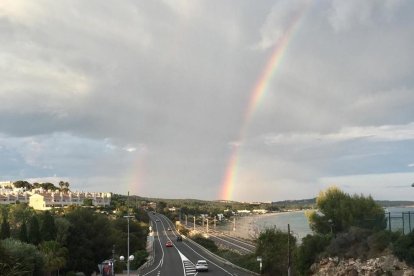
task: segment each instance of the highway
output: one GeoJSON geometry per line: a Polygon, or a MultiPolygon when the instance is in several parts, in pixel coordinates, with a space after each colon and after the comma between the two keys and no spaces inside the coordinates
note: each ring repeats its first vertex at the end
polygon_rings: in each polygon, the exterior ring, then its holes
{"type": "MultiPolygon", "coordinates": [[[[238,252],[241,254],[247,254],[254,253],[256,248],[254,244],[252,242],[236,237],[231,236],[226,234],[219,231],[216,231],[212,229],[209,229],[208,233],[206,232],[206,228],[198,225],[196,225],[196,230],[208,234],[209,238],[215,242],[215,243],[223,245],[225,247],[229,248],[238,252]]],[[[188,222],[187,228],[192,229],[194,227],[193,223],[188,222]]]]}
{"type": "Polygon", "coordinates": [[[255,274],[234,267],[220,259],[207,252],[197,244],[183,237],[182,242],[176,241],[177,233],[174,225],[168,218],[160,214],[151,214],[150,215],[154,238],[154,248],[155,256],[153,264],[140,272],[139,276],[161,276],[165,275],[178,276],[182,275],[185,276],[218,275],[222,276],[227,275],[242,276],[253,275],[255,274]],[[208,262],[209,272],[195,272],[195,266],[197,260],[205,260],[208,262]],[[166,247],[167,240],[173,242],[173,247],[166,247]],[[167,231],[169,227],[172,231],[167,231]]]}

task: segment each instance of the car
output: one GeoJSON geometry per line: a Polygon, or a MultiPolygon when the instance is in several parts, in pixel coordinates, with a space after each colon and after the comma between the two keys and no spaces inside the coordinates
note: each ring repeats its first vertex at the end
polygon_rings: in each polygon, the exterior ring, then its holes
{"type": "Polygon", "coordinates": [[[156,219],[156,222],[160,222],[160,220],[158,219],[156,219]]]}
{"type": "Polygon", "coordinates": [[[169,231],[171,231],[171,228],[169,227],[166,229],[169,231]]]}
{"type": "Polygon", "coordinates": [[[166,243],[166,247],[173,247],[173,243],[171,241],[167,241],[166,243]]]}
{"type": "Polygon", "coordinates": [[[203,260],[198,260],[195,267],[197,272],[202,271],[208,271],[208,265],[207,261],[203,260]]]}
{"type": "Polygon", "coordinates": [[[178,235],[176,238],[176,241],[182,241],[182,236],[178,235]]]}

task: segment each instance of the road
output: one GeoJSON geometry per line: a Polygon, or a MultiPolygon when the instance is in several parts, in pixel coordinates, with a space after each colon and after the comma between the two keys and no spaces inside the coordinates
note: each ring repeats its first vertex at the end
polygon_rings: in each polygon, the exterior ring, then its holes
{"type": "MultiPolygon", "coordinates": [[[[209,238],[215,242],[215,243],[220,244],[226,247],[236,251],[240,253],[241,254],[247,254],[254,253],[256,248],[254,244],[250,241],[236,237],[231,236],[219,231],[216,231],[212,229],[209,229],[208,233],[206,233],[206,227],[201,227],[203,226],[196,225],[196,230],[208,234],[209,238]]],[[[193,223],[187,222],[187,227],[192,230],[194,226],[193,223]]]]}
{"type": "Polygon", "coordinates": [[[178,234],[172,222],[166,217],[160,214],[152,214],[151,212],[150,217],[152,225],[154,237],[154,248],[155,256],[153,264],[142,271],[139,275],[144,276],[158,276],[169,275],[174,276],[213,275],[228,276],[226,275],[241,276],[253,275],[255,274],[244,271],[224,262],[203,249],[197,244],[183,237],[183,241],[181,242],[175,241],[178,234]],[[200,259],[207,260],[209,267],[209,272],[195,272],[195,263],[200,259]],[[173,241],[173,247],[166,247],[165,245],[169,241],[173,241]],[[168,230],[169,227],[171,231],[168,230]]]}

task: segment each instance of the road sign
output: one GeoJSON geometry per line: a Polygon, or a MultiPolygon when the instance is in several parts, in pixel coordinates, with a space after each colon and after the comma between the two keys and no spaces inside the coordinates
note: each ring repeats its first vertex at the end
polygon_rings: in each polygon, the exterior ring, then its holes
{"type": "Polygon", "coordinates": [[[262,261],[262,257],[259,257],[258,255],[257,260],[259,262],[261,262],[262,261]]]}

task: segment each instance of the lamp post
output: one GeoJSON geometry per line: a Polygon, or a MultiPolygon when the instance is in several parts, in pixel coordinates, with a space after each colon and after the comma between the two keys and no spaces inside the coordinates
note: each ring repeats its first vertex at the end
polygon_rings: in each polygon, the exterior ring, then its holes
{"type": "MultiPolygon", "coordinates": [[[[129,215],[129,190],[128,193],[128,197],[127,202],[128,200],[128,207],[127,205],[128,211],[127,209],[128,215],[124,216],[123,217],[127,219],[127,257],[128,255],[127,264],[127,275],[130,276],[130,260],[131,262],[134,258],[134,256],[132,255],[130,255],[130,218],[133,218],[134,216],[129,215]]],[[[125,258],[123,256],[120,257],[121,261],[125,258]],[[122,260],[121,258],[122,257],[122,260]]]]}
{"type": "MultiPolygon", "coordinates": [[[[127,274],[128,276],[130,275],[130,271],[129,266],[130,261],[133,261],[134,259],[134,255],[130,255],[128,258],[127,263],[127,274]]],[[[125,257],[123,256],[121,256],[119,257],[120,261],[124,261],[125,259],[125,257]]]]}
{"type": "Polygon", "coordinates": [[[130,274],[130,262],[131,256],[133,261],[133,255],[130,256],[129,253],[130,255],[130,226],[129,222],[130,218],[132,218],[135,216],[128,215],[126,216],[123,217],[126,218],[127,218],[128,229],[127,230],[127,256],[129,256],[127,262],[127,275],[129,276],[130,274]]]}
{"type": "Polygon", "coordinates": [[[291,260],[290,245],[290,224],[288,224],[288,276],[292,275],[291,274],[291,260]]]}

